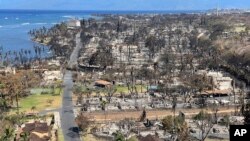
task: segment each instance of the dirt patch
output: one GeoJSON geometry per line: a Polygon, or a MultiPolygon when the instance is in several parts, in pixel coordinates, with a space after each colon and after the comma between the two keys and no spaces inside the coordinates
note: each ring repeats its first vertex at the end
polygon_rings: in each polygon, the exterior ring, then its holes
{"type": "MultiPolygon", "coordinates": [[[[139,119],[140,115],[141,115],[142,111],[127,111],[111,112],[107,111],[105,112],[104,111],[100,112],[87,113],[85,114],[89,115],[93,116],[96,122],[116,121],[123,120],[121,119],[128,118],[135,119],[135,120],[139,119]]],[[[153,110],[147,111],[147,118],[150,119],[161,119],[166,116],[171,115],[173,115],[173,111],[168,109],[169,110],[153,110]]],[[[176,110],[176,116],[180,111],[184,113],[185,113],[186,117],[191,117],[199,113],[202,109],[201,109],[180,109],[176,110]]],[[[220,111],[219,109],[218,114],[220,114],[224,115],[225,114],[232,113],[236,110],[233,108],[220,108],[220,111]]],[[[207,112],[212,114],[213,112],[209,109],[203,109],[204,110],[208,111],[207,112]]]]}

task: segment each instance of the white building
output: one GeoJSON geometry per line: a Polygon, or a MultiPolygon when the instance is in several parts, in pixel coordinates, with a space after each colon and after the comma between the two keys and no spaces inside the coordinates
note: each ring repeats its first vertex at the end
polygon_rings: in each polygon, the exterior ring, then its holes
{"type": "Polygon", "coordinates": [[[62,80],[63,74],[59,71],[45,71],[43,75],[44,80],[47,81],[62,80]]]}
{"type": "Polygon", "coordinates": [[[217,89],[222,90],[232,89],[232,78],[228,77],[224,77],[222,73],[221,72],[217,72],[209,71],[207,74],[207,76],[211,76],[213,78],[214,84],[215,84],[217,89]]]}
{"type": "Polygon", "coordinates": [[[60,66],[60,61],[58,60],[50,60],[49,62],[48,60],[48,65],[53,65],[60,66]]]}
{"type": "Polygon", "coordinates": [[[212,77],[214,85],[215,85],[215,89],[220,90],[228,90],[232,89],[232,78],[223,76],[223,73],[215,71],[209,71],[203,70],[199,70],[197,73],[201,75],[205,75],[204,74],[208,77],[212,77]]]}
{"type": "Polygon", "coordinates": [[[10,74],[14,74],[15,76],[16,72],[16,68],[14,67],[0,67],[0,73],[5,73],[5,74],[9,73],[10,74]]]}
{"type": "Polygon", "coordinates": [[[232,80],[233,80],[232,78],[223,76],[223,73],[222,72],[212,71],[200,70],[196,73],[202,75],[206,75],[208,77],[212,77],[214,85],[215,85],[215,89],[220,90],[228,90],[232,89],[232,80]]]}
{"type": "Polygon", "coordinates": [[[80,20],[73,19],[71,20],[66,23],[68,28],[71,29],[73,29],[81,27],[81,23],[80,20]]]}

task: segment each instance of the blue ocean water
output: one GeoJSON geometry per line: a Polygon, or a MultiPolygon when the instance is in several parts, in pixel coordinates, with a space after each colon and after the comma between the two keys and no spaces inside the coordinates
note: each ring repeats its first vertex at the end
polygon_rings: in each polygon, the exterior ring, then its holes
{"type": "Polygon", "coordinates": [[[31,50],[33,53],[33,47],[36,43],[32,42],[28,34],[28,32],[32,29],[40,28],[44,26],[48,28],[58,23],[69,20],[71,18],[75,17],[80,19],[81,18],[89,18],[90,14],[82,12],[50,11],[34,11],[28,10],[30,11],[24,10],[0,10],[0,46],[2,46],[4,50],[4,52],[8,52],[9,50],[14,51],[20,51],[21,49],[26,50],[31,50]]]}
{"type": "Polygon", "coordinates": [[[32,29],[43,27],[43,26],[48,27],[52,27],[54,24],[69,20],[71,18],[79,18],[79,19],[92,17],[90,16],[93,14],[138,14],[159,13],[163,14],[168,13],[193,13],[202,12],[200,11],[48,11],[28,10],[0,10],[0,46],[3,46],[4,50],[4,52],[6,52],[10,50],[20,51],[21,49],[28,50],[33,50],[33,47],[35,43],[31,41],[29,36],[27,33],[32,29]]]}

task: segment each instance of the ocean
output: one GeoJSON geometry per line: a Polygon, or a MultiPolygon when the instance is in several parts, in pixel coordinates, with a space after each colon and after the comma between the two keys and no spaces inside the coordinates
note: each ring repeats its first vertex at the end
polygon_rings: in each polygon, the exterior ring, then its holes
{"type": "Polygon", "coordinates": [[[30,30],[43,27],[43,26],[48,28],[58,23],[69,20],[71,18],[89,18],[91,14],[87,14],[83,12],[58,11],[45,11],[25,10],[0,10],[0,47],[4,47],[2,53],[10,51],[30,50],[33,52],[33,46],[37,44],[31,40],[29,35],[27,34],[30,30]]]}
{"type": "Polygon", "coordinates": [[[3,46],[3,52],[14,51],[20,51],[21,49],[25,50],[29,50],[33,51],[33,47],[36,43],[32,41],[27,33],[32,29],[43,27],[43,26],[49,28],[56,24],[61,22],[66,21],[72,18],[76,18],[80,19],[85,18],[85,19],[90,18],[92,14],[139,14],[158,13],[162,14],[167,13],[196,13],[202,11],[50,11],[28,10],[0,10],[0,47],[3,46]]]}

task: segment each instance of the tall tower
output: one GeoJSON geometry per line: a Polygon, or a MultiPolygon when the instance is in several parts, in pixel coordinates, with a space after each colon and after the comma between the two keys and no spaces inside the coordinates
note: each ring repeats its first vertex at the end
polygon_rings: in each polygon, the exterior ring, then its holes
{"type": "Polygon", "coordinates": [[[218,17],[219,15],[219,0],[217,1],[216,14],[218,17]]]}
{"type": "Polygon", "coordinates": [[[219,15],[218,12],[218,4],[216,10],[216,15],[218,16],[219,15]]]}

